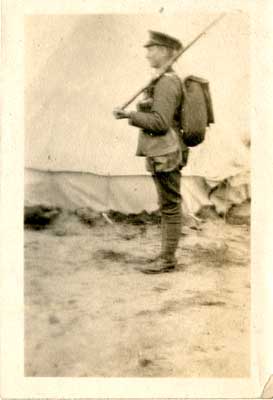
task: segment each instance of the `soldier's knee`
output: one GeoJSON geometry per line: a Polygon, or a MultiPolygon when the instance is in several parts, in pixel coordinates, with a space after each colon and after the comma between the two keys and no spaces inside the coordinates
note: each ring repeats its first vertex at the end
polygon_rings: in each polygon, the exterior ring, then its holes
{"type": "Polygon", "coordinates": [[[170,204],[166,204],[162,206],[161,211],[162,215],[167,216],[181,216],[182,212],[181,206],[181,202],[182,201],[170,204]]]}

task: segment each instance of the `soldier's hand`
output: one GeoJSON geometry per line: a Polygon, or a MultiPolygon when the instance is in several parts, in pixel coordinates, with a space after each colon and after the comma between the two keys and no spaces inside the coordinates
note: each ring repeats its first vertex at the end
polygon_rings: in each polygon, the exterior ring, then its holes
{"type": "Polygon", "coordinates": [[[119,108],[115,108],[113,112],[113,114],[116,119],[120,119],[129,118],[130,114],[128,111],[123,110],[119,108]]]}

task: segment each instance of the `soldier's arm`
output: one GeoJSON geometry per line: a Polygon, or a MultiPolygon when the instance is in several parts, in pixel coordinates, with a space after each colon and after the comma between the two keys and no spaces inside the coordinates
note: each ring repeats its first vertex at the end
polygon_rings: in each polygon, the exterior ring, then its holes
{"type": "Polygon", "coordinates": [[[142,112],[134,111],[130,113],[129,123],[134,126],[144,129],[154,136],[159,135],[164,135],[172,124],[175,111],[180,101],[180,89],[176,80],[169,76],[164,76],[156,83],[154,90],[154,96],[153,105],[150,112],[142,112]]]}

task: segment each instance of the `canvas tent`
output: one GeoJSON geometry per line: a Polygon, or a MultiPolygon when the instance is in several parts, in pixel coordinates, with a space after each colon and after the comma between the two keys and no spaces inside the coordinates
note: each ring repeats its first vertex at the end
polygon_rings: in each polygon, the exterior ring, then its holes
{"type": "MultiPolygon", "coordinates": [[[[25,205],[43,204],[68,208],[89,207],[99,211],[114,209],[125,213],[156,210],[157,206],[156,193],[150,176],[145,170],[144,159],[135,156],[138,131],[123,120],[115,121],[111,111],[121,104],[149,79],[150,73],[145,57],[144,43],[147,39],[148,29],[160,30],[180,38],[186,44],[217,16],[212,14],[186,14],[182,16],[144,15],[94,15],[65,15],[27,16],[25,26],[25,188],[25,205]]],[[[181,59],[174,67],[181,78],[191,73],[210,80],[216,122],[208,131],[205,143],[191,150],[188,166],[183,170],[182,183],[184,212],[195,213],[204,205],[215,205],[219,211],[249,198],[250,90],[250,30],[248,14],[240,13],[229,14],[192,48],[181,59]]]]}

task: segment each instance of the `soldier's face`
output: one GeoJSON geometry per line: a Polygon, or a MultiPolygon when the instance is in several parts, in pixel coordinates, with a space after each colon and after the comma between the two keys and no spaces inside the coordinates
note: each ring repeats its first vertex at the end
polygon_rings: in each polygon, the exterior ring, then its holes
{"type": "Polygon", "coordinates": [[[146,57],[149,63],[152,68],[159,68],[164,65],[169,58],[169,52],[167,48],[163,46],[155,46],[157,45],[153,46],[147,47],[147,52],[146,57]]]}

